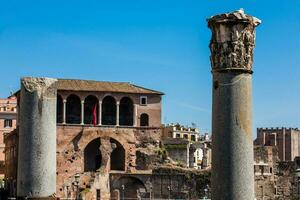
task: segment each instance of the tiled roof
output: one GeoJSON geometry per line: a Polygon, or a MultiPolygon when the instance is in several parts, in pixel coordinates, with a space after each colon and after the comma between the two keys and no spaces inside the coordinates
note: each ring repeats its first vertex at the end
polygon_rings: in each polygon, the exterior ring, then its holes
{"type": "Polygon", "coordinates": [[[58,90],[75,91],[87,91],[108,92],[128,93],[145,94],[152,94],[163,95],[163,93],[161,92],[149,89],[134,85],[130,83],[122,82],[112,82],[96,81],[86,80],[66,79],[58,79],[58,90]]]}

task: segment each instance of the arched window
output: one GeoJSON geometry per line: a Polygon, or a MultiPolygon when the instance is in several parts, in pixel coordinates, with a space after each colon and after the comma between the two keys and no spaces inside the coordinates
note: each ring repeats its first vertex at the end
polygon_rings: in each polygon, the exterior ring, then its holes
{"type": "Polygon", "coordinates": [[[57,95],[57,123],[63,123],[63,100],[61,96],[59,95],[57,95]]]}
{"type": "Polygon", "coordinates": [[[144,113],[142,115],[141,113],[140,120],[140,126],[149,126],[149,118],[148,114],[144,113]]]}
{"type": "Polygon", "coordinates": [[[127,97],[125,97],[121,99],[120,104],[119,124],[125,126],[133,126],[133,114],[134,110],[133,103],[131,99],[127,97]]]}
{"type": "Polygon", "coordinates": [[[84,152],[84,171],[87,172],[94,171],[98,170],[101,166],[102,158],[100,150],[100,138],[97,138],[93,140],[85,147],[84,152]]]}
{"type": "Polygon", "coordinates": [[[108,96],[104,98],[102,102],[102,124],[105,125],[116,125],[116,101],[113,97],[109,96],[108,96]]]}
{"type": "Polygon", "coordinates": [[[98,124],[98,116],[99,102],[97,98],[97,97],[91,95],[85,98],[84,107],[84,123],[87,124],[98,124]]]}
{"type": "Polygon", "coordinates": [[[111,154],[111,170],[125,171],[125,150],[121,144],[117,141],[113,139],[110,139],[110,141],[114,149],[111,154]]]}
{"type": "Polygon", "coordinates": [[[66,123],[75,124],[80,124],[81,122],[81,102],[79,97],[75,95],[71,95],[67,98],[66,109],[66,123]]]}

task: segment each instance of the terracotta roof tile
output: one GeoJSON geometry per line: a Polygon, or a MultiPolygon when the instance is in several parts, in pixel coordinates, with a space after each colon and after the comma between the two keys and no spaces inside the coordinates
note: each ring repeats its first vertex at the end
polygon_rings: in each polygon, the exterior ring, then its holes
{"type": "Polygon", "coordinates": [[[75,91],[87,91],[108,92],[128,93],[147,94],[152,94],[163,95],[163,93],[161,92],[145,88],[128,83],[124,82],[110,82],[98,81],[86,80],[66,79],[58,79],[58,90],[75,91]]]}

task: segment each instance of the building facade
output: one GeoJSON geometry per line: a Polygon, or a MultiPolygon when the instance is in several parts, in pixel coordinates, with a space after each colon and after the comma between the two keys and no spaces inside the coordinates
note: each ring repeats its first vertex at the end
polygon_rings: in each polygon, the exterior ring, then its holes
{"type": "Polygon", "coordinates": [[[299,156],[300,154],[300,130],[297,129],[299,128],[287,128],[283,127],[281,128],[258,128],[257,131],[257,138],[254,142],[255,145],[270,146],[276,146],[278,149],[279,159],[282,161],[293,161],[295,157],[299,156]]]}
{"type": "Polygon", "coordinates": [[[16,97],[12,96],[11,97],[0,99],[0,179],[2,180],[4,177],[5,169],[4,165],[5,161],[5,159],[9,159],[13,156],[15,149],[13,148],[7,148],[7,150],[5,153],[4,136],[5,134],[11,132],[16,127],[17,109],[17,101],[16,97]]]}
{"type": "MultiPolygon", "coordinates": [[[[163,93],[143,88],[127,83],[104,82],[60,79],[58,82],[57,109],[57,188],[56,196],[63,198],[75,198],[79,196],[86,196],[87,199],[107,199],[111,198],[111,194],[115,195],[122,185],[117,184],[118,180],[110,180],[111,174],[126,174],[128,182],[124,183],[128,190],[124,192],[128,198],[137,195],[136,191],[134,192],[128,188],[126,184],[136,184],[136,189],[144,191],[145,187],[137,178],[129,177],[129,174],[138,173],[137,164],[137,152],[149,146],[154,147],[149,149],[147,153],[156,155],[155,150],[159,145],[161,134],[161,97],[163,93]]],[[[13,196],[16,190],[15,186],[17,175],[15,168],[8,168],[10,166],[16,162],[18,141],[17,137],[18,131],[6,135],[6,153],[13,147],[16,155],[7,160],[7,186],[13,196]]],[[[151,170],[151,163],[142,170],[151,170]]]]}
{"type": "Polygon", "coordinates": [[[200,141],[200,131],[196,128],[186,127],[182,126],[179,124],[171,124],[165,126],[163,132],[163,138],[179,138],[187,140],[191,142],[195,142],[200,141]]]}

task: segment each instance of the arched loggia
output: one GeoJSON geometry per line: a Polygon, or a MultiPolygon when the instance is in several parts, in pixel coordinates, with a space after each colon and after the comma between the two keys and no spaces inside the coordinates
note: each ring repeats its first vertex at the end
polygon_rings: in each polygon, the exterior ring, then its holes
{"type": "Polygon", "coordinates": [[[120,104],[119,123],[120,125],[127,126],[133,126],[133,122],[134,110],[133,102],[130,98],[126,97],[125,97],[121,99],[120,104]]]}
{"type": "Polygon", "coordinates": [[[76,95],[72,94],[67,98],[66,109],[66,123],[73,124],[80,124],[81,122],[81,102],[80,98],[76,95]]]}
{"type": "Polygon", "coordinates": [[[103,99],[102,104],[102,125],[116,125],[116,113],[117,109],[116,100],[111,96],[107,96],[103,99]]]}
{"type": "Polygon", "coordinates": [[[84,103],[84,123],[87,124],[98,124],[98,116],[99,106],[99,102],[98,98],[92,95],[90,95],[86,97],[84,103]]]}
{"type": "Polygon", "coordinates": [[[63,100],[61,96],[59,95],[57,95],[57,108],[56,106],[57,110],[57,123],[63,123],[63,100]]]}

